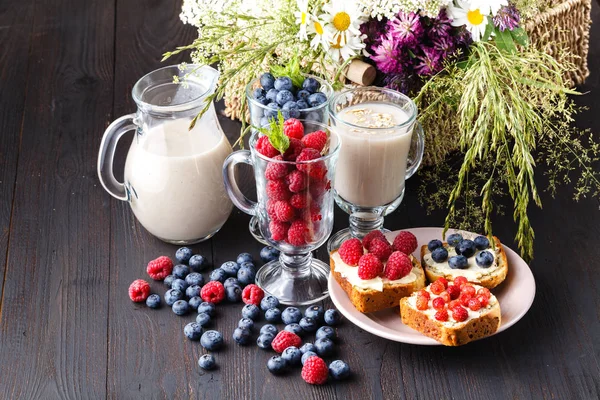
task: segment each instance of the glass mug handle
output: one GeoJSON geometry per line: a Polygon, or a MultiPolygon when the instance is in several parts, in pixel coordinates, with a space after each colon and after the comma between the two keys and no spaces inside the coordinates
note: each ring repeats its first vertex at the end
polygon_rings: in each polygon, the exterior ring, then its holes
{"type": "Polygon", "coordinates": [[[109,125],[103,135],[100,147],[98,159],[97,170],[100,182],[106,191],[114,197],[125,202],[129,200],[129,194],[124,183],[118,182],[113,173],[113,162],[117,143],[122,136],[129,131],[137,129],[137,125],[133,122],[137,114],[129,114],[119,118],[109,125]]]}
{"type": "Polygon", "coordinates": [[[409,151],[408,164],[406,172],[405,179],[409,179],[417,171],[421,164],[423,158],[424,150],[424,132],[422,126],[419,122],[416,122],[413,134],[416,134],[416,138],[413,137],[413,142],[409,151]]]}
{"type": "Polygon", "coordinates": [[[241,150],[230,154],[225,160],[223,166],[223,177],[226,190],[233,203],[242,211],[250,215],[256,215],[257,211],[257,203],[249,199],[242,193],[237,184],[235,177],[235,168],[237,164],[242,163],[250,165],[254,168],[254,164],[249,150],[241,150]]]}

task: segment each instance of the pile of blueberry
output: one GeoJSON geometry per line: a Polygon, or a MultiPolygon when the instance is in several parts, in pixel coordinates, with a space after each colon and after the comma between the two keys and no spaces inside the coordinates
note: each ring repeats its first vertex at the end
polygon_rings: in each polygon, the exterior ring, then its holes
{"type": "Polygon", "coordinates": [[[473,240],[463,238],[461,234],[456,233],[448,236],[447,241],[448,245],[455,248],[456,255],[450,257],[447,249],[440,240],[433,240],[428,243],[428,248],[431,252],[432,259],[437,263],[448,261],[448,265],[453,269],[465,269],[469,267],[468,260],[470,257],[475,256],[475,260],[477,265],[482,268],[487,268],[491,267],[494,261],[494,257],[492,253],[486,249],[491,248],[489,239],[484,236],[478,236],[473,240]]]}
{"type": "Polygon", "coordinates": [[[260,126],[268,125],[269,119],[276,117],[280,109],[285,120],[292,118],[304,118],[317,121],[322,121],[321,115],[301,115],[301,112],[319,106],[328,101],[327,95],[320,91],[321,85],[315,78],[309,77],[305,78],[301,87],[294,86],[292,80],[286,76],[275,79],[271,73],[265,73],[260,78],[261,87],[255,88],[252,94],[254,100],[267,107],[264,112],[260,109],[253,109],[251,114],[255,124],[260,121],[260,126]]]}

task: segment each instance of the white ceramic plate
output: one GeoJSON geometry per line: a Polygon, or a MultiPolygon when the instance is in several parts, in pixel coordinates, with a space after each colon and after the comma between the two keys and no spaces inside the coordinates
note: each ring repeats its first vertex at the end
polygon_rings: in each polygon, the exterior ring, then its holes
{"type": "MultiPolygon", "coordinates": [[[[368,314],[362,314],[355,309],[344,291],[330,274],[328,285],[331,298],[338,310],[350,321],[359,327],[375,335],[391,340],[404,343],[420,345],[441,345],[440,343],[403,324],[396,308],[390,309],[368,314]]],[[[497,333],[504,331],[513,325],[525,315],[533,303],[536,287],[533,275],[527,263],[515,252],[506,246],[504,246],[509,265],[508,275],[504,282],[492,291],[499,301],[501,308],[501,324],[497,333]]],[[[419,248],[412,254],[420,261],[420,246],[426,244],[433,239],[441,239],[443,228],[413,228],[409,230],[417,237],[419,248]]]]}

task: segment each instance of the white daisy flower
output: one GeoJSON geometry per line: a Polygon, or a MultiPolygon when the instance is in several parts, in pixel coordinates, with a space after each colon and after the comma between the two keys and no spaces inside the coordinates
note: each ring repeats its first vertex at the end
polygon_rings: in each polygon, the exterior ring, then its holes
{"type": "Polygon", "coordinates": [[[307,30],[307,26],[311,23],[311,16],[308,12],[308,0],[297,0],[297,3],[299,10],[294,13],[296,20],[295,22],[300,25],[300,29],[298,35],[301,40],[308,40],[307,30]]]}
{"type": "Polygon", "coordinates": [[[310,22],[308,25],[307,30],[310,35],[314,35],[311,41],[310,45],[312,49],[317,49],[321,45],[326,52],[330,49],[330,37],[329,33],[325,28],[325,24],[323,20],[314,15],[309,15],[310,22]]]}
{"type": "Polygon", "coordinates": [[[365,48],[359,28],[361,24],[364,20],[364,16],[354,0],[332,0],[323,6],[324,13],[320,16],[326,22],[325,29],[330,34],[330,54],[336,62],[341,58],[345,60],[355,55],[361,50],[365,48]]]}
{"type": "Polygon", "coordinates": [[[473,10],[479,9],[482,14],[495,16],[500,9],[504,6],[508,5],[508,0],[470,0],[470,9],[473,10]]]}
{"type": "Polygon", "coordinates": [[[478,8],[474,8],[469,2],[458,0],[457,1],[458,6],[450,5],[448,8],[449,15],[453,20],[451,24],[456,27],[465,26],[467,30],[471,33],[472,39],[475,41],[480,41],[485,32],[488,21],[489,10],[483,10],[478,8]]]}

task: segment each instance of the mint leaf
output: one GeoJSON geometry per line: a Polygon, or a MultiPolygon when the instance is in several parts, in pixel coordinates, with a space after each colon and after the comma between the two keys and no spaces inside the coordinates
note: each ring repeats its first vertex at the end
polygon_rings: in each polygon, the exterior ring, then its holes
{"type": "Polygon", "coordinates": [[[495,42],[498,48],[502,50],[506,51],[510,53],[515,53],[517,50],[515,45],[510,31],[508,30],[502,31],[496,27],[495,32],[495,42]]]}
{"type": "Polygon", "coordinates": [[[273,118],[269,120],[269,128],[260,127],[260,128],[254,127],[257,129],[263,134],[269,138],[269,141],[274,148],[276,149],[283,155],[289,147],[290,143],[289,137],[284,134],[284,119],[283,115],[279,109],[277,119],[273,118]]]}
{"type": "Polygon", "coordinates": [[[271,66],[270,70],[272,74],[275,78],[286,76],[290,78],[295,86],[301,88],[305,78],[300,67],[300,62],[297,56],[291,59],[286,66],[281,66],[275,65],[271,66]]]}

